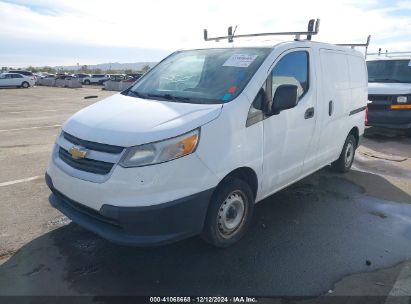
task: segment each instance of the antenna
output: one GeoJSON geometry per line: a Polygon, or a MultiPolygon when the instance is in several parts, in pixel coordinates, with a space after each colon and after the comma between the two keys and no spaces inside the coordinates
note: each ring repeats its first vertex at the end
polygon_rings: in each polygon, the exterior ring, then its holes
{"type": "Polygon", "coordinates": [[[226,36],[212,37],[208,37],[208,33],[207,29],[204,29],[204,41],[218,41],[222,39],[227,39],[229,43],[234,41],[234,38],[255,37],[265,36],[280,35],[295,35],[295,40],[300,40],[300,35],[307,35],[307,40],[311,40],[312,35],[318,34],[319,30],[320,19],[315,20],[311,19],[308,24],[308,31],[296,32],[281,32],[261,33],[249,34],[235,35],[235,33],[237,26],[235,28],[233,33],[232,26],[228,27],[228,35],[226,36]]]}

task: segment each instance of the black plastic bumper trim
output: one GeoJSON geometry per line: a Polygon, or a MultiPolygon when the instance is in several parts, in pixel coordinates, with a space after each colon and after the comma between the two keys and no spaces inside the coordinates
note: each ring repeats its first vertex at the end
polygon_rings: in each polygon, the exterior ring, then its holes
{"type": "Polygon", "coordinates": [[[349,114],[350,116],[356,114],[365,110],[366,108],[366,106],[359,108],[351,111],[349,114]]]}
{"type": "Polygon", "coordinates": [[[143,207],[120,207],[109,205],[103,205],[100,211],[92,210],[99,215],[87,213],[81,208],[75,208],[80,205],[88,209],[90,208],[72,200],[68,201],[54,188],[52,180],[46,172],[46,183],[53,192],[49,198],[51,205],[63,213],[74,222],[83,227],[114,243],[131,246],[151,246],[160,245],[176,241],[200,234],[203,228],[204,223],[210,199],[213,192],[214,188],[186,197],[162,204],[143,207]]]}

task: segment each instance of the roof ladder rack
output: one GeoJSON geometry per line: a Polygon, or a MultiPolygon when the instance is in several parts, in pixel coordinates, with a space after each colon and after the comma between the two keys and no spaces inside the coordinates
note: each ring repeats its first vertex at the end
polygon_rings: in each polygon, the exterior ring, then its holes
{"type": "Polygon", "coordinates": [[[229,43],[230,42],[234,42],[234,38],[255,37],[265,36],[282,35],[295,35],[295,39],[296,41],[300,40],[300,35],[307,35],[307,40],[311,40],[312,35],[317,35],[319,31],[320,19],[311,19],[308,23],[308,27],[307,31],[297,32],[283,32],[261,33],[250,34],[234,35],[237,28],[236,26],[233,33],[232,26],[228,27],[228,36],[212,37],[208,37],[208,33],[207,29],[204,29],[204,41],[215,41],[217,42],[223,39],[227,39],[229,43]]]}
{"type": "Polygon", "coordinates": [[[368,47],[370,43],[371,36],[370,34],[367,38],[367,39],[366,43],[360,44],[362,43],[351,43],[341,44],[337,44],[335,45],[344,46],[348,46],[352,48],[353,50],[356,47],[365,47],[365,57],[367,57],[368,47]]]}
{"type": "MultiPolygon", "coordinates": [[[[384,54],[387,57],[399,57],[404,56],[411,55],[411,51],[393,52],[388,52],[388,50],[386,50],[384,54]]],[[[369,55],[376,55],[380,56],[381,54],[381,49],[380,47],[378,53],[369,53],[369,55]]]]}

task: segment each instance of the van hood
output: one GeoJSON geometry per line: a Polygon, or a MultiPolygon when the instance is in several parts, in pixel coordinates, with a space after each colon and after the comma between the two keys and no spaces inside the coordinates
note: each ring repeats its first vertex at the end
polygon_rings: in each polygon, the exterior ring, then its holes
{"type": "Polygon", "coordinates": [[[203,125],[217,118],[221,112],[222,104],[196,104],[151,100],[125,96],[121,94],[116,94],[104,100],[103,100],[81,110],[68,119],[63,126],[64,131],[76,137],[90,141],[126,147],[157,141],[183,134],[203,125]]]}
{"type": "Polygon", "coordinates": [[[370,94],[383,95],[396,95],[407,94],[411,94],[411,83],[368,83],[368,93],[370,94]]]}

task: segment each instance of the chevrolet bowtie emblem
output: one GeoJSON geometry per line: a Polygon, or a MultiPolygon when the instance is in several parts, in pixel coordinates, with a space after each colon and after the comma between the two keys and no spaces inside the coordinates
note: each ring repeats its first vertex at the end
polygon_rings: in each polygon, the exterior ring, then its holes
{"type": "Polygon", "coordinates": [[[72,157],[72,158],[76,159],[85,158],[88,152],[86,149],[80,147],[74,146],[71,148],[70,148],[69,152],[72,157]]]}

